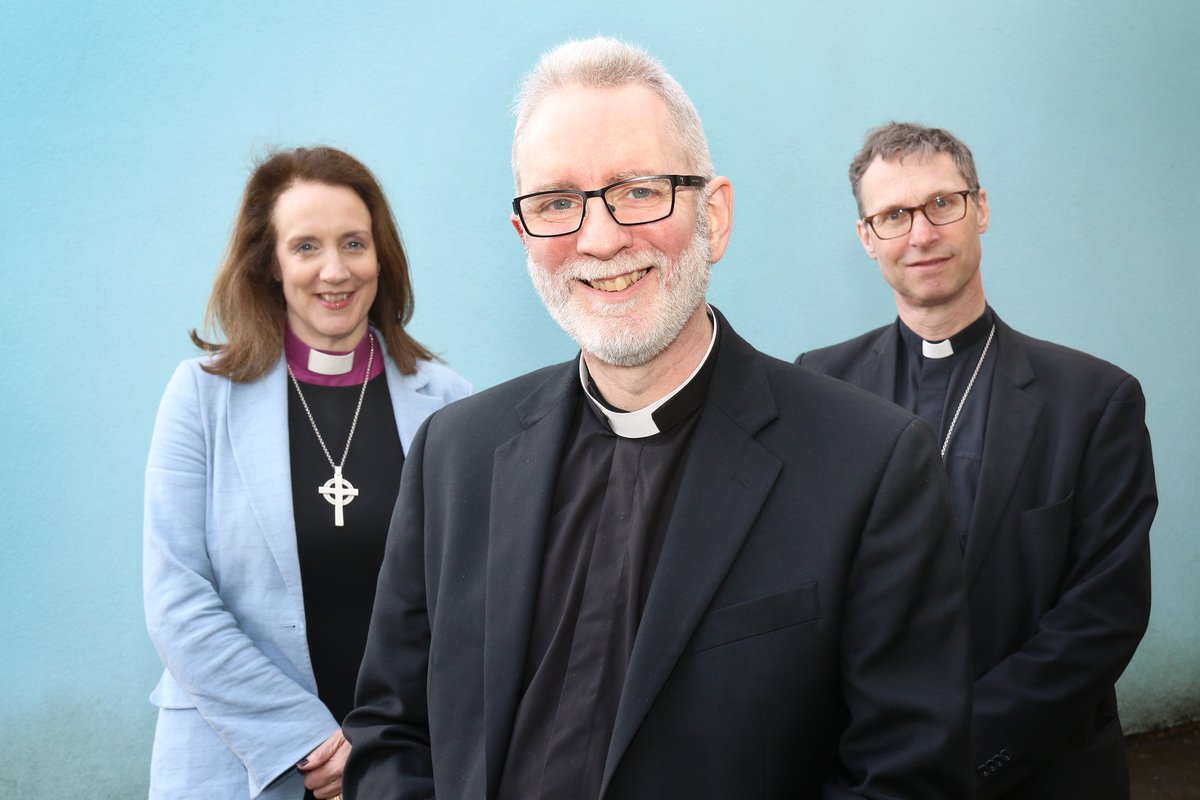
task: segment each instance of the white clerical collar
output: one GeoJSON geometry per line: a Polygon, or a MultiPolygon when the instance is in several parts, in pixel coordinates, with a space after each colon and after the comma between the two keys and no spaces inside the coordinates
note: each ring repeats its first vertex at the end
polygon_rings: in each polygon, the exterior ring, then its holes
{"type": "Polygon", "coordinates": [[[949,338],[939,342],[931,342],[922,340],[922,353],[924,357],[932,359],[940,359],[948,357],[954,354],[954,348],[949,338]]]}
{"type": "Polygon", "coordinates": [[[335,376],[347,373],[354,367],[355,355],[353,350],[343,354],[333,354],[324,352],[310,347],[307,362],[307,369],[311,372],[322,375],[335,376]]]}
{"type": "Polygon", "coordinates": [[[688,386],[708,361],[717,338],[717,320],[710,307],[706,306],[707,312],[713,326],[710,341],[704,356],[689,376],[678,386],[668,394],[642,409],[626,412],[613,410],[593,396],[588,387],[589,379],[584,357],[579,358],[579,377],[584,391],[594,407],[605,416],[613,433],[624,438],[644,438],[658,434],[661,430],[654,418],[654,412],[664,406],[688,386]]]}

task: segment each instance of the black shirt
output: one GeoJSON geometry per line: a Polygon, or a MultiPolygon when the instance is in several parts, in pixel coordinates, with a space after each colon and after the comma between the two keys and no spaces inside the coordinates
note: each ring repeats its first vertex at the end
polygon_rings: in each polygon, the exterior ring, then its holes
{"type": "MultiPolygon", "coordinates": [[[[642,438],[624,438],[613,433],[601,408],[581,392],[556,485],[520,699],[498,795],[501,800],[597,799],[630,654],[683,476],[687,453],[707,393],[716,354],[715,344],[703,366],[684,388],[652,414],[659,433],[642,438]]],[[[603,402],[590,380],[591,395],[603,402]]]]}
{"type": "MultiPolygon", "coordinates": [[[[940,448],[944,442],[951,422],[983,352],[994,322],[994,316],[989,306],[979,318],[949,339],[954,354],[941,358],[927,358],[922,353],[922,339],[901,321],[897,321],[902,344],[898,351],[896,403],[921,417],[933,427],[940,448]]],[[[993,340],[954,426],[945,459],[952,508],[960,536],[960,544],[964,547],[977,492],[994,367],[997,360],[997,345],[993,340]]]]}
{"type": "MultiPolygon", "coordinates": [[[[335,508],[317,490],[334,475],[291,382],[288,386],[288,416],[293,502],[309,649],[320,698],[340,724],[353,705],[353,693],[365,644],[390,518],[395,505],[404,458],[384,372],[369,381],[350,451],[344,465],[343,475],[360,493],[343,507],[344,527],[335,527],[335,508]]],[[[335,387],[302,383],[304,397],[335,462],[341,458],[362,385],[335,387]]]]}

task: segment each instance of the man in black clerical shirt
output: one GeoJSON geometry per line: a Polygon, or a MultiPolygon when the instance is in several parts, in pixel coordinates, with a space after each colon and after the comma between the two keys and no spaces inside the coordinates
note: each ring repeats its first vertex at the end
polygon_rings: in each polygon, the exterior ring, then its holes
{"type": "Polygon", "coordinates": [[[1114,684],[1132,656],[1147,626],[1150,604],[1148,532],[1158,504],[1141,387],[1131,375],[1094,357],[1020,334],[1004,324],[985,301],[980,269],[982,236],[989,224],[988,202],[968,147],[944,130],[894,123],[870,131],[849,172],[859,212],[857,235],[891,287],[900,317],[896,322],[836,346],[803,354],[797,361],[804,366],[854,383],[917,413],[937,430],[963,550],[971,613],[974,666],[973,754],[979,798],[1129,798],[1129,789],[1114,684]]]}
{"type": "Polygon", "coordinates": [[[434,414],[418,434],[406,459],[347,738],[354,744],[344,777],[348,797],[526,800],[709,798],[965,798],[971,791],[968,729],[970,677],[964,589],[945,480],[929,426],[891,403],[755,351],[705,299],[711,266],[724,254],[732,221],[732,184],[715,174],[697,112],[677,82],[643,51],[611,39],[567,43],[545,55],[521,87],[512,153],[517,187],[511,220],[526,250],[529,275],[551,315],[582,349],[578,358],[518,378],[434,414]]]}

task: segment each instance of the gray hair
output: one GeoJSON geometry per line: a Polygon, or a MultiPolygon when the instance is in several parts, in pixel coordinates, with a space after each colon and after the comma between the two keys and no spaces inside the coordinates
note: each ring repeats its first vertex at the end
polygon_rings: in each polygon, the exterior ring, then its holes
{"type": "Polygon", "coordinates": [[[849,170],[849,178],[860,215],[864,214],[861,195],[861,183],[863,175],[875,158],[888,161],[914,155],[919,159],[926,159],[938,153],[948,154],[972,191],[978,191],[980,187],[972,153],[964,143],[946,130],[927,127],[911,123],[892,122],[869,130],[865,137],[863,146],[851,163],[849,170]]]}
{"type": "Polygon", "coordinates": [[[612,38],[598,37],[592,39],[568,41],[545,53],[522,82],[513,105],[516,121],[512,150],[512,169],[519,192],[520,186],[517,158],[519,142],[530,117],[543,101],[556,90],[572,85],[594,88],[614,88],[632,84],[647,88],[659,96],[667,106],[670,126],[689,170],[705,178],[712,178],[713,166],[706,138],[696,109],[681,86],[665,69],[659,61],[640,48],[612,38]]]}

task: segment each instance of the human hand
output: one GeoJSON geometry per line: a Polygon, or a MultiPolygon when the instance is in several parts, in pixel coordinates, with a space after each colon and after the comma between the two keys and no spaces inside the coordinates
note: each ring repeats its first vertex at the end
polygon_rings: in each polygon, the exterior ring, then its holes
{"type": "Polygon", "coordinates": [[[339,729],[296,765],[305,776],[304,785],[319,800],[332,800],[340,797],[342,789],[342,775],[351,746],[339,729]]]}

